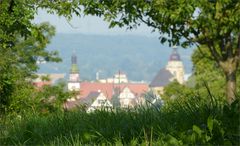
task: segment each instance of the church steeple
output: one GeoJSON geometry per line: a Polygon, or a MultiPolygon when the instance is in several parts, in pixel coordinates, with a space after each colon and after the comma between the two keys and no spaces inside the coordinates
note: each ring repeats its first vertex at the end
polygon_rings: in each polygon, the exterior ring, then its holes
{"type": "Polygon", "coordinates": [[[166,69],[171,72],[171,73],[177,81],[181,84],[185,83],[184,82],[184,70],[183,61],[182,63],[181,58],[178,52],[177,53],[177,48],[175,47],[173,47],[173,51],[169,58],[168,65],[167,63],[166,69]]]}
{"type": "Polygon", "coordinates": [[[72,62],[71,67],[70,73],[79,73],[78,67],[77,64],[77,56],[74,54],[76,53],[74,53],[71,58],[71,64],[72,62]]]}
{"type": "Polygon", "coordinates": [[[77,64],[77,56],[74,54],[76,53],[74,53],[71,58],[72,65],[73,64],[77,64]]]}
{"type": "Polygon", "coordinates": [[[77,58],[76,53],[73,53],[72,57],[71,58],[71,67],[69,77],[68,86],[68,90],[73,91],[73,90],[78,91],[80,90],[80,78],[79,71],[77,63],[77,58]]]}
{"type": "Polygon", "coordinates": [[[177,47],[173,47],[173,51],[171,55],[170,56],[169,60],[172,61],[181,61],[180,55],[179,54],[177,50],[177,47]]]}

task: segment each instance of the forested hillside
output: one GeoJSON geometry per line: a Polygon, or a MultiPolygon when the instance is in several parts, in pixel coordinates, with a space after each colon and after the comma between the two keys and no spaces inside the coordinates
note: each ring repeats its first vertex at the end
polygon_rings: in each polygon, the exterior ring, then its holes
{"type": "MultiPolygon", "coordinates": [[[[95,75],[97,71],[100,71],[100,78],[106,77],[110,77],[119,70],[126,72],[130,80],[141,80],[150,81],[155,75],[159,69],[165,66],[167,62],[172,49],[167,46],[169,45],[161,45],[157,37],[133,36],[111,36],[95,35],[73,34],[57,34],[52,40],[50,46],[49,44],[48,49],[52,50],[58,50],[63,61],[59,63],[55,63],[41,64],[41,68],[38,72],[45,73],[68,73],[70,65],[71,54],[75,51],[77,54],[81,77],[82,80],[91,80],[95,79],[95,75]]],[[[179,52],[184,63],[186,72],[190,74],[192,65],[190,60],[193,49],[181,49],[180,47],[179,52]]]]}

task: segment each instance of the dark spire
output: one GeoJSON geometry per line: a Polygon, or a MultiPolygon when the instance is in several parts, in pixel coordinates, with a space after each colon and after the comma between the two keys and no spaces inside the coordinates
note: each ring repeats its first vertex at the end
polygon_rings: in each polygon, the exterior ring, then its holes
{"type": "Polygon", "coordinates": [[[71,58],[71,63],[72,63],[70,72],[73,73],[78,73],[79,72],[77,64],[77,57],[75,51],[74,51],[71,58]]]}
{"type": "Polygon", "coordinates": [[[77,64],[77,57],[74,53],[71,58],[72,65],[73,64],[77,64]]]}

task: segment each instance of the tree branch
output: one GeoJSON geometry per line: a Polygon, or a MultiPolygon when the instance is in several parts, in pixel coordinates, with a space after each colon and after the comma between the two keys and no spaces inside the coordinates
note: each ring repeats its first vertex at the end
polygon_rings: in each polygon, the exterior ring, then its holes
{"type": "Polygon", "coordinates": [[[230,32],[226,34],[226,41],[225,46],[227,53],[225,57],[224,55],[224,59],[228,58],[233,56],[233,48],[232,44],[233,44],[231,36],[231,33],[230,32]]]}
{"type": "Polygon", "coordinates": [[[151,23],[143,19],[142,16],[139,16],[139,19],[144,23],[149,26],[153,27],[154,28],[158,28],[158,26],[153,24],[154,23],[151,23]]]}
{"type": "Polygon", "coordinates": [[[9,5],[10,3],[8,10],[11,14],[13,12],[14,0],[10,0],[9,5]]]}
{"type": "Polygon", "coordinates": [[[197,48],[202,56],[210,60],[214,60],[214,58],[210,56],[206,56],[206,52],[205,54],[204,51],[203,51],[201,46],[198,44],[196,44],[197,48]]]}
{"type": "Polygon", "coordinates": [[[238,41],[237,46],[236,55],[234,56],[238,56],[238,57],[240,61],[240,32],[238,35],[238,41]]]}
{"type": "Polygon", "coordinates": [[[208,40],[207,42],[209,42],[207,44],[210,51],[213,56],[215,61],[218,63],[219,63],[220,58],[221,60],[220,56],[217,51],[215,47],[213,42],[208,40]]]}

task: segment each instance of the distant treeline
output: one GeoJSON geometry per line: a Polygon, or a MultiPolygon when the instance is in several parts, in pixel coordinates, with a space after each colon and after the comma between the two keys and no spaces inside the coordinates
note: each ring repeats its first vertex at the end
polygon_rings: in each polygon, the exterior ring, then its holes
{"type": "MultiPolygon", "coordinates": [[[[160,44],[158,38],[151,37],[137,36],[122,36],[124,35],[116,36],[93,35],[73,34],[57,34],[53,39],[48,47],[49,50],[58,50],[63,61],[60,63],[56,63],[42,64],[39,72],[52,73],[68,73],[70,68],[71,58],[72,53],[76,52],[78,59],[78,63],[82,80],[91,80],[95,79],[95,75],[98,70],[100,73],[100,78],[110,77],[119,70],[125,72],[128,76],[130,80],[139,80],[151,81],[157,72],[159,70],[165,66],[167,62],[172,49],[165,45],[160,44]]],[[[192,66],[191,59],[191,54],[194,49],[185,49],[179,48],[179,52],[184,63],[186,72],[190,74],[192,66]]]]}

